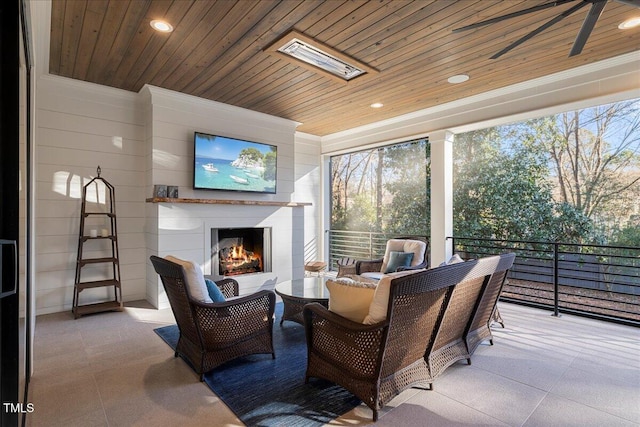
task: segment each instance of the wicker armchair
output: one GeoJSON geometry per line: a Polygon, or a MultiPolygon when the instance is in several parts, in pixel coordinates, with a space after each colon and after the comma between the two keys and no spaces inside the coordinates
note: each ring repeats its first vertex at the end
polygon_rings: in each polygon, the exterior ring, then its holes
{"type": "MultiPolygon", "coordinates": [[[[275,358],[272,339],[275,304],[275,294],[271,291],[263,290],[250,295],[219,303],[201,303],[192,299],[185,283],[185,273],[182,266],[156,256],[149,257],[155,269],[160,276],[180,332],[179,340],[176,347],[175,356],[182,355],[200,376],[201,382],[205,373],[230,360],[250,354],[269,353],[275,358]]],[[[216,283],[226,297],[238,296],[238,282],[232,279],[222,279],[216,283]]]]}
{"type": "Polygon", "coordinates": [[[428,262],[429,244],[428,240],[414,237],[398,237],[387,241],[384,258],[369,260],[361,260],[356,262],[356,270],[355,274],[377,279],[383,274],[390,256],[390,251],[402,251],[403,246],[416,242],[413,246],[416,250],[411,266],[403,267],[399,267],[394,271],[401,271],[428,268],[428,262]]]}
{"type": "MultiPolygon", "coordinates": [[[[464,339],[472,320],[484,319],[484,310],[479,310],[484,293],[490,283],[497,266],[505,267],[510,264],[498,256],[483,260],[476,260],[436,268],[396,278],[391,280],[386,320],[373,325],[356,323],[328,310],[319,304],[309,304],[303,308],[308,351],[306,381],[313,377],[329,380],[349,390],[373,410],[373,421],[377,420],[379,410],[403,390],[412,387],[431,389],[435,377],[460,358],[469,358],[464,339]]],[[[483,301],[490,305],[491,297],[483,301]]]]}

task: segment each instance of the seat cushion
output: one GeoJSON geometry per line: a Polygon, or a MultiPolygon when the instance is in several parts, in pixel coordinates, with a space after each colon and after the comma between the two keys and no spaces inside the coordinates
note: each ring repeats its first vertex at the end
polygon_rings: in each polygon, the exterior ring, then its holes
{"type": "Polygon", "coordinates": [[[199,265],[191,261],[183,260],[169,255],[165,257],[165,259],[180,265],[185,269],[185,279],[186,285],[192,298],[198,302],[209,303],[213,302],[209,295],[203,273],[199,265]]]}
{"type": "Polygon", "coordinates": [[[378,281],[383,277],[384,273],[380,272],[367,272],[360,274],[360,276],[371,280],[378,281]]]}
{"type": "Polygon", "coordinates": [[[420,269],[416,270],[412,270],[390,273],[383,275],[376,288],[373,299],[370,305],[368,314],[367,314],[362,323],[367,324],[375,324],[385,320],[387,313],[391,282],[393,279],[425,271],[427,269],[420,269]]]}
{"type": "Polygon", "coordinates": [[[411,264],[415,253],[407,252],[391,251],[390,254],[386,269],[383,273],[389,273],[394,272],[400,267],[409,267],[411,264]]]}
{"type": "Polygon", "coordinates": [[[326,285],[329,291],[329,310],[346,318],[355,322],[362,323],[368,312],[375,293],[376,283],[358,281],[347,278],[340,278],[336,280],[327,280],[326,285]]]}
{"type": "Polygon", "coordinates": [[[215,282],[209,279],[205,279],[206,286],[207,288],[208,294],[213,302],[224,302],[227,300],[218,286],[215,282]]]}

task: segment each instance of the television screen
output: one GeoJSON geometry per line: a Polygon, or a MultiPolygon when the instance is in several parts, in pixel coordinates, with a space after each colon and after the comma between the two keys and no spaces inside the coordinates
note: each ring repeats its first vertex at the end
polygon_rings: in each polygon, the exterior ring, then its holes
{"type": "Polygon", "coordinates": [[[273,145],[202,133],[194,132],[194,189],[223,190],[255,192],[276,194],[276,183],[277,147],[273,145]]]}

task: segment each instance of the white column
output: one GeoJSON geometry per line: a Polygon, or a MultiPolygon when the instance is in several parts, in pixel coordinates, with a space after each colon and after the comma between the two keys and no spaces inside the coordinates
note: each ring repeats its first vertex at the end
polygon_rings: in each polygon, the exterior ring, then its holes
{"type": "Polygon", "coordinates": [[[431,232],[430,239],[431,257],[430,264],[432,268],[449,259],[452,254],[452,242],[445,239],[453,235],[453,170],[452,147],[454,134],[444,130],[429,133],[429,137],[431,160],[431,232]]]}

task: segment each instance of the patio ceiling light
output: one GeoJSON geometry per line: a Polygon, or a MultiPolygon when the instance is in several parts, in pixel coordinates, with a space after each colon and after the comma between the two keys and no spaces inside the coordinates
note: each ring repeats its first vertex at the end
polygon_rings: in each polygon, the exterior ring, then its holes
{"type": "Polygon", "coordinates": [[[315,47],[295,38],[277,50],[281,52],[320,68],[336,75],[348,81],[366,72],[364,70],[339,59],[325,52],[321,49],[315,47]]]}
{"type": "Polygon", "coordinates": [[[456,84],[466,82],[468,79],[469,81],[469,76],[465,74],[458,74],[460,75],[455,75],[448,78],[447,81],[452,84],[456,84]]]}
{"type": "Polygon", "coordinates": [[[334,49],[296,31],[291,31],[266,48],[265,51],[275,53],[295,64],[303,66],[313,71],[320,71],[343,82],[347,82],[364,75],[377,73],[376,70],[334,49]]]}
{"type": "Polygon", "coordinates": [[[621,29],[629,29],[634,28],[638,26],[640,26],[640,17],[635,17],[626,20],[620,24],[619,24],[618,28],[621,29]]]}
{"type": "Polygon", "coordinates": [[[174,29],[172,25],[165,21],[159,20],[151,20],[150,23],[151,27],[157,31],[162,32],[168,33],[173,31],[173,29],[174,29]]]}

